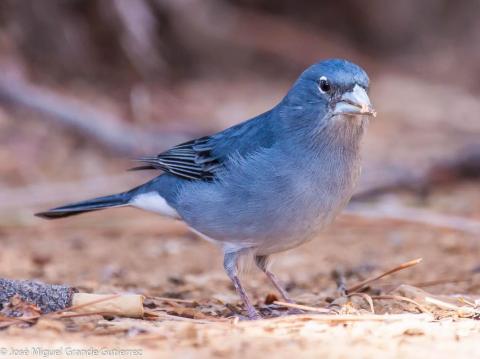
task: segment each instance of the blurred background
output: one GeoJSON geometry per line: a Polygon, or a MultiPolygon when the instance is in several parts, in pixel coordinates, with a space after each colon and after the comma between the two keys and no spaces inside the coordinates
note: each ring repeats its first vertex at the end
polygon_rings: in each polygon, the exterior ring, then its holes
{"type": "MultiPolygon", "coordinates": [[[[298,286],[326,288],[317,275],[331,270],[334,265],[379,265],[384,261],[430,255],[430,266],[450,260],[451,268],[437,267],[437,274],[455,267],[461,275],[478,271],[476,238],[480,232],[480,99],[480,3],[475,0],[405,0],[396,2],[349,0],[339,2],[271,0],[46,0],[0,1],[0,208],[1,272],[6,276],[70,282],[96,288],[99,282],[122,287],[143,284],[147,291],[179,290],[161,267],[141,277],[158,259],[176,275],[215,269],[224,286],[230,285],[221,272],[220,256],[215,264],[198,259],[178,265],[173,254],[195,248],[204,254],[211,250],[188,235],[185,228],[149,214],[122,209],[54,222],[44,222],[32,216],[34,212],[54,205],[126,189],[150,178],[157,173],[127,173],[132,157],[156,153],[183,141],[215,132],[275,106],[304,67],[320,60],[335,57],[346,58],[364,67],[371,77],[371,99],[379,114],[371,123],[364,144],[364,172],[349,214],[363,218],[359,223],[345,217],[322,238],[357,248],[351,257],[338,255],[334,246],[308,247],[282,263],[283,276],[298,286]],[[310,276],[289,269],[310,263],[310,276]],[[157,241],[163,235],[176,240],[157,241]]],[[[435,279],[435,273],[424,271],[421,278],[435,279]]],[[[476,290],[473,281],[464,290],[476,290]]]]}
{"type": "Polygon", "coordinates": [[[339,3],[323,2],[220,0],[114,0],[110,1],[72,0],[25,1],[5,0],[0,3],[0,144],[0,184],[5,191],[29,185],[54,187],[55,182],[87,180],[109,174],[120,174],[128,165],[129,157],[163,150],[181,141],[222,129],[271,108],[281,99],[292,82],[305,67],[322,59],[334,57],[346,58],[363,66],[371,76],[371,98],[380,113],[367,139],[365,155],[367,168],[361,191],[406,184],[419,186],[434,166],[468,165],[468,159],[478,167],[479,145],[480,43],[479,2],[472,0],[459,1],[433,0],[396,2],[347,0],[339,3]]]}

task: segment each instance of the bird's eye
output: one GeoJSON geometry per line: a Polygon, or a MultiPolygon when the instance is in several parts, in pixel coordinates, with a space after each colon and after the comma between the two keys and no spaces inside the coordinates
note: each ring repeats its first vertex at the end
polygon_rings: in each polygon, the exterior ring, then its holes
{"type": "Polygon", "coordinates": [[[322,76],[319,80],[319,88],[323,93],[328,92],[330,91],[331,87],[329,82],[325,76],[322,76]]]}

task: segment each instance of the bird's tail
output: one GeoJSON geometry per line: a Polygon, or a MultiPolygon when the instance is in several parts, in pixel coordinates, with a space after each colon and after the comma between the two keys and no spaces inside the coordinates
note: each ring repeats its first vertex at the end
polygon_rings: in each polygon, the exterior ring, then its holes
{"type": "Polygon", "coordinates": [[[55,219],[80,214],[86,212],[94,211],[103,209],[128,205],[131,196],[129,192],[122,193],[101,197],[65,205],[60,207],[54,208],[44,212],[36,213],[35,215],[42,218],[51,219],[55,219]]]}

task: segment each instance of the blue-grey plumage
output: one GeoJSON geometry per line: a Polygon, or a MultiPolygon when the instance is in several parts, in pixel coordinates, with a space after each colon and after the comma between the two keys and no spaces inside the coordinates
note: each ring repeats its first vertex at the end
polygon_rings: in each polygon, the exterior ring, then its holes
{"type": "Polygon", "coordinates": [[[156,168],[166,172],[144,185],[122,194],[60,207],[40,214],[44,217],[55,218],[111,206],[130,205],[181,219],[195,232],[221,245],[225,252],[225,269],[245,303],[250,317],[258,317],[256,312],[238,280],[236,267],[239,257],[247,253],[254,255],[258,265],[269,277],[285,299],[290,300],[266,266],[269,255],[295,247],[312,238],[335,218],[349,200],[360,172],[360,144],[369,116],[375,115],[367,95],[369,80],[363,69],[345,60],[334,59],[318,63],[304,71],[281,102],[271,110],[252,119],[213,135],[182,144],[156,156],[143,158],[139,169],[156,168]]]}

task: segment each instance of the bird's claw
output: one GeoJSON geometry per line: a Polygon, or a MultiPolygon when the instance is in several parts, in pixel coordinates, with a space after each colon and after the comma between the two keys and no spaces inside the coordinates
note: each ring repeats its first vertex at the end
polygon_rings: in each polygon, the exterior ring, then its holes
{"type": "Polygon", "coordinates": [[[261,315],[255,310],[249,310],[248,313],[248,320],[258,320],[263,319],[261,315]]]}

